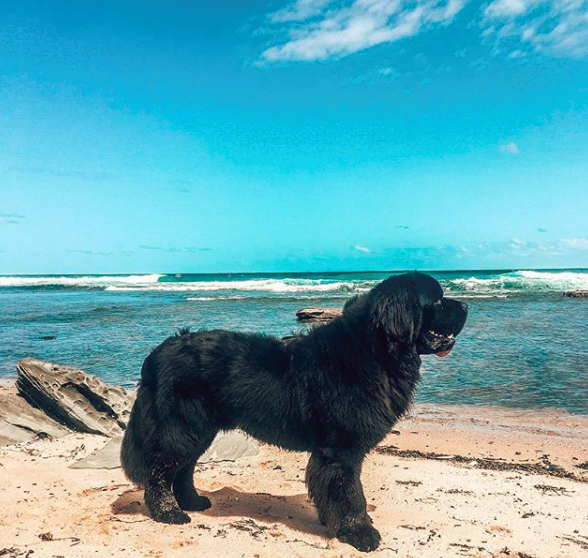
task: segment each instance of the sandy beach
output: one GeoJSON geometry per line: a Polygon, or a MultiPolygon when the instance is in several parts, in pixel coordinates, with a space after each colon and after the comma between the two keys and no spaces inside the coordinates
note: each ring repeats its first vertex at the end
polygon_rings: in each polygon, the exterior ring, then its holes
{"type": "MultiPolygon", "coordinates": [[[[492,408],[418,406],[364,462],[363,480],[371,516],[382,535],[382,543],[375,556],[445,558],[454,556],[539,558],[588,557],[588,418],[555,412],[538,413],[492,408]]],[[[70,465],[107,443],[101,436],[72,434],[58,440],[37,440],[0,449],[0,491],[3,504],[0,514],[0,556],[70,557],[107,556],[149,557],[172,556],[274,557],[279,556],[321,557],[360,556],[360,552],[328,536],[307,498],[304,478],[307,456],[262,444],[258,455],[231,462],[211,463],[197,467],[196,486],[214,502],[211,510],[192,514],[192,522],[184,526],[161,525],[147,518],[142,492],[127,482],[120,470],[69,469],[70,465]]]]}

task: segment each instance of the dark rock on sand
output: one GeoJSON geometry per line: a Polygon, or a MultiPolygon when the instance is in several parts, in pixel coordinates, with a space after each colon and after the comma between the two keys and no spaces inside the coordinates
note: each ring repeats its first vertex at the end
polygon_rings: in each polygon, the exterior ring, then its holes
{"type": "Polygon", "coordinates": [[[129,393],[121,387],[109,385],[79,369],[49,363],[34,359],[25,359],[17,363],[18,375],[16,385],[19,393],[28,403],[41,410],[49,417],[69,428],[76,431],[107,436],[111,436],[121,433],[126,426],[132,405],[132,399],[129,393]]]}
{"type": "MultiPolygon", "coordinates": [[[[74,431],[101,435],[113,438],[103,447],[70,467],[74,468],[116,468],[120,466],[119,454],[123,431],[127,424],[134,397],[121,387],[112,386],[78,369],[45,362],[35,359],[24,359],[17,364],[18,375],[16,383],[18,394],[9,389],[0,393],[0,446],[32,441],[38,438],[57,438],[74,431]]],[[[233,461],[241,457],[256,455],[260,448],[253,439],[239,431],[220,432],[199,462],[233,461]]]]}
{"type": "Polygon", "coordinates": [[[567,291],[562,294],[567,297],[578,298],[588,298],[588,290],[579,290],[575,291],[567,291]]]}
{"type": "Polygon", "coordinates": [[[296,314],[298,321],[305,322],[327,322],[341,315],[343,310],[336,308],[310,308],[299,310],[296,314]]]}

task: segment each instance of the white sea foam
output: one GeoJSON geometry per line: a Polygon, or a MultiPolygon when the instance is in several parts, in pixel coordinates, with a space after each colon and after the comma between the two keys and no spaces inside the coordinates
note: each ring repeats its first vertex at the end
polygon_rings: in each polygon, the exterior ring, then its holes
{"type": "MultiPolygon", "coordinates": [[[[509,294],[469,294],[468,292],[467,297],[469,299],[491,299],[489,298],[505,299],[509,297],[509,294]]],[[[448,291],[444,294],[449,295],[453,294],[453,296],[459,297],[459,293],[451,293],[451,291],[448,291]]],[[[463,297],[463,292],[462,295],[463,297]]]]}
{"type": "Polygon", "coordinates": [[[246,296],[203,296],[199,297],[187,297],[187,301],[202,301],[206,302],[211,301],[228,301],[243,300],[249,298],[246,296]]]}
{"type": "Polygon", "coordinates": [[[449,280],[444,285],[447,293],[462,294],[495,295],[519,293],[562,292],[568,290],[583,290],[588,289],[588,273],[569,271],[540,271],[522,270],[484,278],[474,276],[449,280]]]}
{"type": "Polygon", "coordinates": [[[114,285],[106,288],[110,291],[139,290],[170,292],[212,292],[227,291],[262,292],[273,294],[324,293],[335,293],[339,292],[356,293],[367,292],[372,285],[368,285],[364,282],[360,283],[348,282],[331,282],[324,280],[292,279],[257,279],[241,281],[228,281],[164,282],[146,285],[114,285]]]}
{"type": "Polygon", "coordinates": [[[564,289],[588,289],[588,273],[581,273],[570,271],[555,272],[531,271],[520,271],[519,274],[524,278],[535,283],[542,283],[548,286],[553,285],[553,287],[559,290],[564,289]]]}
{"type": "MultiPolygon", "coordinates": [[[[0,276],[0,287],[61,288],[103,289],[109,291],[189,293],[200,293],[193,298],[226,299],[230,297],[287,296],[298,298],[308,298],[325,296],[338,297],[348,297],[366,292],[380,281],[363,278],[358,280],[318,278],[255,278],[236,280],[199,280],[205,277],[192,276],[196,281],[182,281],[181,277],[174,277],[161,274],[130,275],[74,276],[0,276]]],[[[568,290],[588,290],[588,273],[574,270],[558,271],[541,271],[524,270],[492,274],[488,272],[467,274],[453,278],[439,277],[447,296],[490,297],[500,297],[524,294],[560,292],[568,290]]]]}
{"type": "Polygon", "coordinates": [[[58,287],[107,287],[113,285],[143,285],[156,284],[159,279],[163,276],[159,274],[150,274],[148,275],[108,276],[6,276],[0,277],[0,287],[49,287],[53,286],[58,287]]]}

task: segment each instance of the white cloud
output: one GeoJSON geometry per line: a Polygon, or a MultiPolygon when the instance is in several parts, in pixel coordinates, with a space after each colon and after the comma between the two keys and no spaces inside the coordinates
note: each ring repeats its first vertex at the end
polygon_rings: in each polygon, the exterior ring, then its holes
{"type": "Polygon", "coordinates": [[[514,41],[519,47],[516,52],[527,49],[551,55],[581,58],[588,55],[588,0],[494,0],[485,10],[482,25],[486,33],[495,38],[496,42],[514,41]]]}
{"type": "Polygon", "coordinates": [[[503,153],[508,154],[515,155],[519,154],[519,149],[518,145],[514,142],[508,142],[501,145],[500,146],[500,151],[503,153]]]}
{"type": "Polygon", "coordinates": [[[556,247],[551,243],[538,243],[537,246],[538,250],[542,252],[555,253],[559,253],[556,247]]]}
{"type": "Polygon", "coordinates": [[[523,248],[527,246],[527,242],[521,239],[515,237],[510,240],[510,244],[512,248],[523,248]]]}
{"type": "Polygon", "coordinates": [[[394,70],[393,68],[381,68],[381,69],[370,71],[365,74],[356,76],[349,78],[349,83],[356,85],[367,85],[371,86],[380,83],[391,83],[402,75],[394,70]]]}
{"type": "Polygon", "coordinates": [[[80,254],[84,255],[97,256],[111,256],[115,255],[114,252],[102,252],[89,250],[69,249],[65,251],[68,253],[80,254]]]}
{"type": "Polygon", "coordinates": [[[538,246],[534,243],[530,243],[524,240],[515,237],[510,239],[510,251],[512,255],[519,257],[526,257],[534,255],[538,250],[538,246]]]}
{"type": "Polygon", "coordinates": [[[377,73],[380,75],[385,76],[390,76],[393,78],[398,77],[400,74],[395,71],[394,69],[387,67],[388,68],[383,68],[379,69],[377,73]]]}
{"type": "Polygon", "coordinates": [[[588,250],[588,238],[572,238],[564,239],[560,242],[567,248],[578,250],[588,250]]]}
{"type": "Polygon", "coordinates": [[[24,217],[23,215],[16,213],[0,213],[0,225],[9,224],[19,224],[24,217]]]}
{"type": "Polygon", "coordinates": [[[353,249],[367,254],[372,252],[371,251],[369,248],[359,245],[355,245],[354,244],[353,249]]]}
{"type": "Polygon", "coordinates": [[[332,0],[299,0],[288,7],[273,13],[270,17],[271,20],[275,22],[286,22],[303,21],[320,14],[328,5],[332,3],[332,0]]]}
{"type": "Polygon", "coordinates": [[[535,4],[537,4],[537,0],[496,0],[487,7],[485,11],[485,15],[492,18],[499,17],[517,16],[526,12],[535,4]]]}
{"type": "MultiPolygon", "coordinates": [[[[450,24],[470,0],[298,0],[285,7],[270,14],[267,21],[286,37],[279,43],[269,47],[261,54],[261,62],[306,61],[326,60],[346,56],[376,45],[391,43],[414,36],[433,27],[450,24]]],[[[588,0],[492,0],[479,11],[481,19],[481,35],[488,40],[493,40],[509,57],[520,58],[532,52],[577,58],[588,56],[588,0]]]]}
{"type": "Polygon", "coordinates": [[[403,38],[410,37],[435,25],[448,25],[463,7],[467,0],[368,0],[355,0],[349,5],[341,6],[339,2],[315,0],[299,0],[289,8],[276,12],[269,17],[272,22],[298,23],[288,30],[289,38],[285,43],[268,48],[261,56],[266,62],[283,61],[305,61],[324,60],[348,55],[379,44],[395,42],[403,38]]]}
{"type": "Polygon", "coordinates": [[[171,253],[193,253],[207,251],[211,251],[211,248],[197,247],[190,247],[192,246],[184,247],[167,247],[144,245],[140,245],[140,249],[144,250],[161,251],[171,253]]]}

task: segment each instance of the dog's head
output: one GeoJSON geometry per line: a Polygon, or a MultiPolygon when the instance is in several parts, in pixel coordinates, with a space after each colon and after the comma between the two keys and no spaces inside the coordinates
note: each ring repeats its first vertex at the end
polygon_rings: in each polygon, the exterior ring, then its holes
{"type": "Polygon", "coordinates": [[[445,356],[450,353],[455,344],[455,339],[464,326],[467,316],[467,304],[443,296],[442,288],[436,280],[428,275],[416,272],[391,277],[376,286],[367,296],[369,328],[375,337],[389,345],[404,347],[413,346],[419,354],[435,354],[439,356],[445,356]]]}

